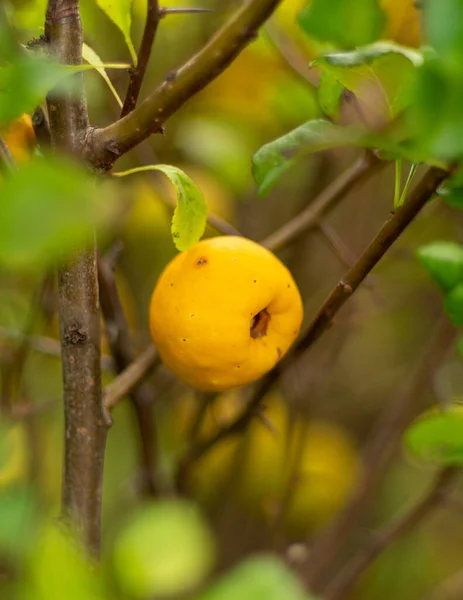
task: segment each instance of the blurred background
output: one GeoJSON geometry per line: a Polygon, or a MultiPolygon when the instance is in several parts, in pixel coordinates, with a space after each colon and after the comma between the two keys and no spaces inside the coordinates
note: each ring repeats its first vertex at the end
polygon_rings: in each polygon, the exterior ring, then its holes
{"type": "MultiPolygon", "coordinates": [[[[261,416],[252,421],[248,430],[218,444],[191,468],[186,487],[210,525],[216,545],[215,572],[220,573],[256,552],[278,552],[296,569],[304,570],[313,543],[323,535],[351,496],[371,456],[373,437],[390,427],[391,459],[386,468],[378,468],[370,497],[337,558],[319,583],[320,589],[371,533],[413,503],[430,483],[435,469],[415,462],[402,447],[401,431],[418,415],[431,406],[457,400],[462,390],[463,370],[455,346],[455,332],[443,315],[441,298],[414,254],[419,246],[439,239],[462,239],[461,218],[451,209],[436,201],[427,206],[338,315],[332,328],[304,355],[264,401],[261,416]]],[[[307,65],[323,48],[302,34],[294,21],[305,0],[285,0],[254,43],[217,79],[166,123],[164,135],[155,135],[118,162],[117,170],[155,163],[173,164],[184,170],[202,190],[209,210],[255,241],[262,240],[312,202],[316,195],[360,156],[358,149],[323,152],[298,162],[265,198],[258,198],[251,171],[251,157],[263,145],[305,121],[322,115],[314,90],[319,74],[307,65]]],[[[8,450],[0,467],[0,590],[14,559],[8,549],[5,520],[12,522],[14,510],[23,536],[30,536],[35,516],[27,508],[32,500],[46,514],[57,516],[60,507],[63,431],[56,289],[53,274],[0,271],[0,353],[2,386],[17,366],[15,423],[0,439],[8,450]]],[[[118,248],[114,271],[137,354],[149,346],[148,302],[160,272],[176,253],[169,230],[174,194],[160,173],[144,173],[125,178],[110,189],[124,210],[112,232],[103,242],[102,253],[118,248]]],[[[386,166],[372,175],[328,211],[319,223],[278,253],[291,270],[303,295],[307,325],[328,293],[372,239],[393,208],[394,166],[386,166]]],[[[384,553],[362,579],[350,597],[362,600],[417,599],[462,566],[463,518],[460,509],[442,511],[384,553]]],[[[155,458],[154,486],[157,496],[174,496],[176,465],[188,446],[234,418],[250,392],[240,389],[211,399],[184,386],[162,365],[145,382],[151,391],[152,453],[155,458]]],[[[138,507],[147,493],[142,474],[142,451],[134,411],[128,400],[117,405],[108,439],[103,498],[103,546],[110,549],[127,515],[138,507]]],[[[232,0],[202,0],[201,7],[213,9],[210,13],[167,16],[161,23],[143,89],[145,95],[203,44],[237,6],[232,0]]],[[[85,41],[106,62],[126,62],[130,60],[122,35],[92,0],[81,0],[85,41]]],[[[382,37],[413,48],[421,45],[420,15],[412,0],[383,0],[388,22],[382,37]]],[[[85,73],[92,125],[103,126],[118,118],[118,105],[98,73],[85,73]]],[[[41,35],[45,1],[13,0],[15,22],[23,41],[41,35]]],[[[342,106],[341,123],[375,120],[375,107],[346,98],[342,106]]],[[[133,0],[133,37],[137,43],[143,30],[146,0],[133,0]]],[[[104,384],[115,377],[107,339],[103,333],[104,384]]],[[[108,71],[122,98],[128,80],[125,71],[108,71]]],[[[197,0],[164,0],[163,7],[198,6],[197,0]]],[[[17,161],[28,161],[28,141],[18,141],[17,161]]],[[[208,225],[207,237],[219,233],[208,225]]]]}

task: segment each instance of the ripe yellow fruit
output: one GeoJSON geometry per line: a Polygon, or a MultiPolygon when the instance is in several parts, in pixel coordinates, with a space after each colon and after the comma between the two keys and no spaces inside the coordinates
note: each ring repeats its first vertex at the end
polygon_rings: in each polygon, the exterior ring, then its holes
{"type": "Polygon", "coordinates": [[[201,391],[219,391],[234,388],[253,382],[271,369],[288,350],[300,330],[303,317],[303,305],[297,286],[288,269],[270,252],[255,242],[235,236],[222,236],[201,241],[190,249],[177,255],[168,265],[159,279],[152,296],[150,307],[150,327],[153,340],[164,363],[182,380],[201,391]]]}

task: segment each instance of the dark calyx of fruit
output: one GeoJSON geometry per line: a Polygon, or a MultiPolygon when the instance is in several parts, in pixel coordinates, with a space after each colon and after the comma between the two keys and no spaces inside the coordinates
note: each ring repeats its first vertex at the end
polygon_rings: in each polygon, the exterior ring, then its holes
{"type": "Polygon", "coordinates": [[[266,309],[263,309],[252,318],[250,329],[250,334],[252,338],[259,338],[265,336],[267,332],[268,324],[270,320],[270,315],[266,309]]]}

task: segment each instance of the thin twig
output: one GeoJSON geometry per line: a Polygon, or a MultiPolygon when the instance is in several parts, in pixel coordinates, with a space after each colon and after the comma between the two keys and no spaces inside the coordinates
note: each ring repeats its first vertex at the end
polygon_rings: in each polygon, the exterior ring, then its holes
{"type": "Polygon", "coordinates": [[[154,346],[150,345],[147,349],[120,374],[117,378],[105,387],[104,394],[104,403],[105,407],[108,411],[112,410],[121,399],[132,391],[141,381],[160,361],[158,354],[154,346]]]}
{"type": "Polygon", "coordinates": [[[329,185],[302,211],[279,229],[260,242],[275,253],[287,245],[293,242],[301,235],[311,228],[316,226],[319,219],[327,210],[331,208],[356,186],[370,177],[379,169],[388,164],[379,160],[371,153],[366,153],[329,185]]]}
{"type": "Polygon", "coordinates": [[[431,341],[424,351],[403,390],[389,403],[384,408],[366,445],[364,453],[365,460],[362,474],[350,498],[335,520],[320,535],[312,544],[313,551],[303,576],[310,589],[319,589],[329,569],[351,533],[358,524],[374,494],[380,480],[394,456],[397,445],[404,431],[414,416],[413,408],[422,397],[428,387],[433,374],[445,358],[445,351],[451,344],[456,334],[454,327],[443,317],[438,324],[431,341]]]}
{"type": "MultiPolygon", "coordinates": [[[[156,491],[155,481],[156,461],[156,432],[153,421],[152,407],[154,392],[153,385],[139,385],[142,377],[145,373],[140,372],[138,380],[127,378],[127,372],[137,374],[136,367],[133,367],[135,356],[132,346],[129,328],[119,296],[111,259],[98,257],[98,272],[101,306],[105,321],[108,340],[119,377],[115,380],[105,389],[103,401],[108,418],[108,412],[124,395],[129,394],[135,414],[140,446],[141,479],[143,486],[141,491],[149,495],[155,495],[156,491]],[[123,390],[124,384],[129,387],[123,390]],[[117,398],[118,393],[122,394],[117,398]]],[[[146,370],[156,364],[143,363],[143,357],[140,362],[146,365],[146,370]]]]}
{"type": "Polygon", "coordinates": [[[272,22],[268,22],[265,28],[265,31],[269,40],[286,66],[302,81],[313,88],[318,84],[316,71],[310,71],[308,59],[289,36],[272,22]]]}
{"type": "Polygon", "coordinates": [[[281,0],[255,0],[242,4],[235,14],[213,37],[201,50],[176,71],[169,73],[164,82],[128,115],[105,128],[94,130],[87,141],[88,160],[97,168],[109,170],[118,158],[152,134],[160,130],[167,119],[192,97],[220,75],[251,41],[256,38],[259,28],[277,7],[281,0]]]}
{"type": "MultiPolygon", "coordinates": [[[[61,358],[61,345],[59,341],[45,336],[33,335],[27,335],[23,332],[0,326],[0,339],[19,341],[23,341],[27,343],[31,349],[41,354],[57,358],[61,358]]],[[[102,368],[108,371],[114,371],[114,361],[110,356],[102,355],[101,360],[102,368]]]]}
{"type": "Polygon", "coordinates": [[[214,10],[210,8],[160,8],[161,17],[163,18],[170,15],[193,14],[207,13],[214,12],[214,10]]]}
{"type": "Polygon", "coordinates": [[[394,522],[384,530],[376,534],[371,543],[350,561],[346,565],[333,580],[324,595],[324,600],[343,600],[349,596],[352,588],[360,577],[378,557],[383,551],[420,524],[436,510],[442,506],[444,494],[454,482],[459,470],[454,467],[446,467],[436,477],[431,487],[427,493],[412,510],[394,522]]]}
{"type": "Polygon", "coordinates": [[[121,118],[130,113],[136,106],[139,95],[148,64],[154,42],[159,23],[162,16],[158,0],[148,0],[147,5],[147,13],[144,31],[138,55],[137,65],[132,67],[130,71],[130,79],[125,99],[121,113],[121,118]]]}
{"type": "Polygon", "coordinates": [[[336,285],[317,313],[315,317],[302,337],[285,359],[265,376],[258,384],[247,406],[233,422],[217,430],[213,436],[200,442],[190,448],[180,462],[178,468],[177,481],[179,488],[184,489],[187,481],[190,465],[221,440],[226,437],[237,434],[247,427],[250,420],[255,414],[262,399],[293,363],[297,359],[331,326],[332,319],[376,265],[404,230],[417,215],[449,173],[436,167],[431,167],[411,193],[408,201],[388,218],[376,236],[357,261],[336,285]]]}

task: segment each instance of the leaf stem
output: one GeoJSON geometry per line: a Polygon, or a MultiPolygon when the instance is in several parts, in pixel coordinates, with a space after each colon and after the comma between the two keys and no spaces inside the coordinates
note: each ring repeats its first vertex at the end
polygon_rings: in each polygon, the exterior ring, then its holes
{"type": "Polygon", "coordinates": [[[395,210],[400,206],[401,194],[401,186],[402,164],[402,159],[397,159],[395,162],[395,180],[394,199],[393,206],[395,210]]]}
{"type": "Polygon", "coordinates": [[[412,181],[416,173],[418,167],[418,163],[413,163],[411,166],[406,182],[401,195],[398,202],[398,207],[399,207],[405,202],[408,191],[412,181]]]}

